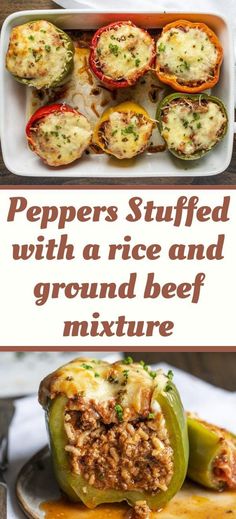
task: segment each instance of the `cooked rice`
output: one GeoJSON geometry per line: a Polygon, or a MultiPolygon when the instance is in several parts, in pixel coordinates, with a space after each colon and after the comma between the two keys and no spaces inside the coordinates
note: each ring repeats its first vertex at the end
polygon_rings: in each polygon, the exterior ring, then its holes
{"type": "Polygon", "coordinates": [[[76,474],[81,474],[88,484],[100,489],[135,490],[146,491],[152,494],[162,491],[166,491],[173,475],[173,451],[171,447],[163,415],[159,412],[154,419],[148,419],[148,412],[142,416],[131,416],[128,408],[122,410],[122,422],[116,411],[117,402],[113,399],[104,404],[100,404],[92,400],[88,403],[84,401],[83,396],[71,401],[70,399],[65,416],[65,429],[68,440],[66,450],[70,456],[72,471],[76,474]]]}

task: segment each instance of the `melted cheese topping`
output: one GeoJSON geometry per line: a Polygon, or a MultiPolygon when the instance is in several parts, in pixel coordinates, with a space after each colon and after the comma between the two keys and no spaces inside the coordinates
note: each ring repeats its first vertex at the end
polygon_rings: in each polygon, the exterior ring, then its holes
{"type": "Polygon", "coordinates": [[[216,48],[204,31],[198,28],[192,28],[184,27],[184,31],[180,28],[174,28],[162,33],[161,37],[157,42],[157,60],[160,67],[160,70],[172,74],[183,84],[196,83],[200,83],[205,82],[213,76],[218,57],[218,53],[216,48]]]}
{"type": "MultiPolygon", "coordinates": [[[[75,46],[74,67],[71,77],[65,85],[44,91],[40,91],[33,89],[27,89],[27,110],[28,118],[39,108],[44,105],[56,102],[65,102],[76,109],[87,117],[92,127],[97,124],[105,109],[115,105],[116,106],[126,101],[128,96],[135,103],[143,107],[152,119],[156,119],[156,106],[164,96],[165,92],[165,85],[161,84],[157,76],[150,71],[146,73],[145,77],[139,78],[134,87],[128,87],[129,91],[125,88],[117,88],[115,97],[113,92],[101,86],[101,83],[97,76],[91,74],[88,62],[89,54],[89,49],[79,47],[75,46]]],[[[156,125],[153,130],[152,137],[148,145],[157,150],[163,149],[164,142],[156,125]]],[[[92,147],[89,153],[94,153],[92,147]]]]}
{"type": "MultiPolygon", "coordinates": [[[[168,379],[160,370],[154,378],[141,364],[135,363],[127,365],[122,362],[110,363],[85,358],[80,359],[76,359],[72,362],[64,366],[48,377],[41,385],[40,396],[41,403],[45,406],[45,397],[55,398],[59,394],[65,394],[70,400],[81,394],[86,401],[94,400],[98,403],[104,403],[114,398],[118,398],[121,405],[130,409],[139,414],[150,408],[152,396],[157,385],[156,376],[158,376],[158,388],[160,391],[165,388],[168,379]]],[[[159,406],[157,410],[152,412],[159,412],[159,406]]]]}
{"type": "Polygon", "coordinates": [[[168,147],[181,153],[187,156],[203,150],[209,150],[221,139],[226,123],[226,117],[220,106],[212,101],[203,106],[194,104],[194,107],[188,99],[186,102],[176,100],[169,105],[162,120],[163,127],[162,132],[162,137],[166,140],[168,147]]]}
{"type": "Polygon", "coordinates": [[[153,42],[150,35],[137,27],[132,26],[128,23],[125,23],[109,30],[104,31],[101,35],[95,52],[96,56],[97,64],[104,74],[105,75],[115,80],[119,80],[123,79],[130,80],[138,74],[140,75],[140,71],[147,68],[152,58],[153,52],[153,42]]]}
{"type": "Polygon", "coordinates": [[[9,71],[15,76],[21,79],[29,81],[30,85],[39,89],[48,87],[60,78],[65,72],[73,57],[73,52],[70,46],[70,41],[65,33],[56,28],[53,24],[43,20],[39,20],[15,27],[11,33],[9,46],[6,58],[6,65],[9,71]]]}
{"type": "Polygon", "coordinates": [[[32,128],[31,133],[34,144],[34,149],[45,162],[52,166],[58,166],[68,164],[81,157],[84,151],[89,145],[92,135],[92,130],[88,121],[83,115],[72,112],[56,112],[46,116],[42,119],[32,128]]]}
{"type": "Polygon", "coordinates": [[[144,116],[139,114],[119,112],[114,111],[109,117],[108,121],[104,123],[102,136],[106,149],[113,155],[120,159],[131,158],[144,151],[147,146],[153,130],[153,123],[144,116]]]}

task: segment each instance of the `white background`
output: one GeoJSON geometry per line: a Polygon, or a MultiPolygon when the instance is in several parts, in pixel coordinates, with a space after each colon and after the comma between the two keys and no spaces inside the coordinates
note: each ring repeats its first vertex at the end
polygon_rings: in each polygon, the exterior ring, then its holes
{"type": "Polygon", "coordinates": [[[235,268],[236,246],[236,190],[138,190],[134,188],[125,190],[0,190],[0,218],[1,236],[0,259],[0,295],[1,315],[0,346],[139,346],[235,346],[235,306],[236,283],[235,268]],[[230,219],[228,223],[196,222],[190,227],[174,227],[172,223],[143,222],[129,223],[124,219],[130,211],[128,201],[132,196],[141,196],[144,201],[154,200],[157,205],[175,205],[178,197],[183,195],[200,197],[199,205],[221,205],[224,196],[231,196],[230,219]],[[115,205],[119,207],[119,219],[112,223],[80,222],[76,220],[59,231],[56,223],[50,223],[47,230],[41,231],[38,222],[28,223],[25,211],[17,215],[14,223],[6,223],[10,204],[9,197],[22,196],[27,198],[29,207],[33,205],[73,205],[78,208],[84,205],[115,205]],[[64,320],[90,320],[95,311],[100,312],[101,320],[116,320],[119,315],[125,315],[128,320],[169,320],[175,323],[174,332],[169,338],[161,337],[156,331],[152,337],[63,337],[64,320]],[[74,299],[49,300],[44,306],[36,306],[32,288],[39,282],[117,282],[127,281],[130,272],[138,272],[135,299],[83,300],[78,297],[74,299]],[[38,235],[44,234],[47,239],[68,233],[68,242],[75,243],[75,251],[79,253],[74,261],[50,261],[44,260],[12,261],[12,243],[35,243],[38,235]],[[142,295],[147,272],[156,272],[156,280],[162,284],[168,282],[193,282],[197,272],[205,272],[206,278],[198,304],[192,304],[189,299],[143,299],[142,295]],[[218,234],[225,234],[224,261],[170,261],[167,257],[168,248],[173,243],[215,243],[218,234]],[[163,247],[161,259],[154,261],[142,260],[106,261],[107,244],[123,242],[123,236],[131,234],[133,243],[160,243],[163,247]],[[104,258],[98,261],[83,261],[80,253],[85,243],[100,243],[104,258]]]}

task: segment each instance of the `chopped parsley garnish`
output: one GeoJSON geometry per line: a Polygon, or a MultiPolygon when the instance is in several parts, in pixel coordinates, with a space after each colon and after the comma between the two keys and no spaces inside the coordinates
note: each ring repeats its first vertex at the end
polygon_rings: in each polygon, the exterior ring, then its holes
{"type": "Polygon", "coordinates": [[[96,378],[100,377],[99,373],[95,372],[94,374],[95,378],[96,378]]]}
{"type": "Polygon", "coordinates": [[[185,69],[188,70],[190,69],[190,65],[191,64],[187,63],[187,61],[184,61],[183,64],[185,69]]]}
{"type": "Polygon", "coordinates": [[[144,361],[142,360],[141,359],[140,364],[143,368],[143,369],[147,370],[148,368],[148,367],[144,361]]]}
{"type": "Polygon", "coordinates": [[[139,67],[139,66],[141,62],[141,61],[138,57],[135,61],[135,66],[138,67],[139,67]]]}
{"type": "Polygon", "coordinates": [[[196,112],[195,113],[194,111],[193,116],[194,121],[196,121],[200,119],[200,114],[196,112]]]}
{"type": "Polygon", "coordinates": [[[113,131],[112,132],[112,136],[115,136],[118,131],[117,129],[113,131]]]}
{"type": "Polygon", "coordinates": [[[29,40],[34,41],[34,36],[32,35],[31,34],[28,38],[29,40]]]}
{"type": "Polygon", "coordinates": [[[119,382],[119,380],[112,375],[110,375],[107,380],[108,380],[109,383],[114,384],[118,384],[119,382]]]}
{"type": "Polygon", "coordinates": [[[183,122],[183,126],[186,128],[187,128],[189,124],[188,120],[184,119],[181,121],[183,122]]]}
{"type": "Polygon", "coordinates": [[[116,56],[117,57],[119,53],[119,46],[115,44],[110,43],[109,46],[110,52],[116,56]]]}
{"type": "Polygon", "coordinates": [[[168,392],[172,390],[173,388],[172,384],[171,383],[173,379],[174,375],[172,370],[169,370],[167,374],[167,378],[168,380],[165,387],[165,391],[168,392]]]}
{"type": "Polygon", "coordinates": [[[123,359],[122,363],[128,365],[133,363],[133,360],[131,356],[126,357],[125,359],[123,359]]]}
{"type": "Polygon", "coordinates": [[[157,375],[158,374],[154,371],[149,371],[149,376],[150,374],[151,378],[155,379],[157,375]]]}
{"type": "Polygon", "coordinates": [[[151,420],[154,419],[155,416],[154,413],[149,413],[147,418],[149,419],[147,420],[151,420]]]}
{"type": "Polygon", "coordinates": [[[91,365],[83,363],[82,365],[81,363],[81,367],[82,367],[87,370],[93,369],[91,365]]]}
{"type": "Polygon", "coordinates": [[[35,62],[38,62],[42,57],[42,55],[38,54],[40,55],[35,56],[35,62]]]}
{"type": "Polygon", "coordinates": [[[129,124],[127,127],[121,130],[122,135],[126,136],[128,134],[132,134],[134,136],[135,140],[138,140],[138,135],[133,124],[129,124]]]}
{"type": "Polygon", "coordinates": [[[201,124],[199,121],[197,124],[197,128],[200,129],[202,125],[201,124]]]}
{"type": "Polygon", "coordinates": [[[189,70],[190,68],[190,64],[186,61],[181,58],[180,57],[181,65],[179,65],[179,67],[182,73],[184,67],[185,70],[189,70]]]}
{"type": "Polygon", "coordinates": [[[166,47],[163,43],[162,41],[158,47],[158,51],[160,52],[164,52],[166,48],[166,47]]]}
{"type": "Polygon", "coordinates": [[[157,373],[156,372],[151,370],[149,366],[143,361],[140,361],[140,363],[144,370],[147,371],[147,372],[150,376],[151,378],[155,379],[157,375],[157,373]]]}
{"type": "Polygon", "coordinates": [[[201,45],[201,51],[205,50],[204,49],[204,45],[201,45]]]}
{"type": "Polygon", "coordinates": [[[134,126],[131,124],[129,125],[124,129],[122,131],[127,134],[130,134],[134,132],[134,126]]]}
{"type": "Polygon", "coordinates": [[[128,380],[128,376],[129,370],[124,370],[123,373],[124,377],[126,381],[128,380]]]}
{"type": "Polygon", "coordinates": [[[51,46],[49,45],[45,45],[45,48],[46,52],[50,52],[51,50],[51,46]]]}
{"type": "Polygon", "coordinates": [[[123,407],[122,409],[121,405],[117,404],[116,406],[115,404],[115,411],[117,415],[118,421],[121,422],[123,421],[123,407]]]}

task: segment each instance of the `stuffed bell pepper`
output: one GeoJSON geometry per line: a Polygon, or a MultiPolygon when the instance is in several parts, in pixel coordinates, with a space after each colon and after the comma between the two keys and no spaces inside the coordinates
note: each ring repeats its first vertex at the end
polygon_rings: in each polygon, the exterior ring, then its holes
{"type": "Polygon", "coordinates": [[[188,442],[186,420],[179,394],[172,380],[172,373],[165,374],[161,371],[152,371],[143,363],[134,363],[130,357],[122,361],[111,364],[101,361],[84,358],[75,360],[59,369],[41,382],[39,393],[39,399],[46,412],[53,461],[56,478],[63,492],[73,501],[82,501],[88,508],[94,508],[100,504],[127,501],[138,513],[138,509],[148,511],[161,509],[177,493],[185,479],[188,461],[188,442]]]}
{"type": "Polygon", "coordinates": [[[106,110],[96,125],[93,138],[94,143],[104,150],[103,151],[120,159],[132,158],[141,153],[148,147],[150,138],[155,125],[145,110],[140,106],[133,102],[129,101],[120,104],[120,105],[112,107],[106,110]]]}
{"type": "Polygon", "coordinates": [[[39,90],[56,86],[65,82],[68,78],[73,66],[74,47],[71,39],[66,33],[51,23],[45,20],[36,20],[14,27],[11,32],[9,45],[6,57],[6,66],[9,72],[13,75],[15,79],[24,84],[34,87],[39,90]]]}
{"type": "Polygon", "coordinates": [[[126,87],[135,84],[139,77],[152,67],[155,57],[155,44],[153,39],[147,31],[136,26],[130,21],[120,21],[101,28],[96,32],[91,43],[90,60],[90,67],[96,76],[111,89],[126,87]]]}
{"type": "Polygon", "coordinates": [[[236,436],[229,432],[216,426],[203,421],[190,414],[188,417],[188,428],[190,451],[188,471],[188,477],[194,481],[206,487],[219,491],[228,488],[236,490],[236,436]]]}
{"type": "Polygon", "coordinates": [[[218,82],[219,78],[220,69],[223,57],[223,50],[220,42],[217,36],[208,26],[203,23],[193,23],[186,20],[179,20],[169,24],[164,27],[161,35],[157,42],[156,50],[157,54],[156,65],[156,70],[159,80],[169,85],[175,90],[183,92],[195,93],[211,88],[218,82]]]}
{"type": "Polygon", "coordinates": [[[197,95],[175,93],[164,98],[159,105],[157,111],[157,119],[160,132],[167,145],[170,152],[179,158],[186,160],[190,160],[199,159],[214,147],[218,142],[222,140],[226,133],[228,124],[228,119],[225,107],[221,100],[216,97],[204,94],[195,94],[197,95]]]}
{"type": "Polygon", "coordinates": [[[26,127],[26,135],[29,146],[44,162],[50,166],[60,166],[68,164],[80,158],[85,150],[89,146],[92,135],[92,129],[90,124],[86,117],[70,106],[66,104],[57,103],[40,108],[32,115],[26,127]]]}

